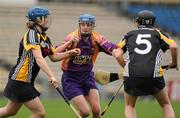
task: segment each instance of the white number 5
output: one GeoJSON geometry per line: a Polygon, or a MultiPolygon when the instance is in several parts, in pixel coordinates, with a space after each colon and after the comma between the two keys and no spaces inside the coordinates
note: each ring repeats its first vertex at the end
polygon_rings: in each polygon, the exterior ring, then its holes
{"type": "Polygon", "coordinates": [[[146,46],[146,48],[142,50],[137,48],[136,48],[133,50],[139,54],[143,54],[142,55],[146,54],[150,52],[152,48],[152,46],[150,42],[151,41],[149,41],[145,38],[151,38],[151,35],[149,34],[138,34],[136,41],[136,42],[138,45],[143,44],[147,45],[146,46]]]}

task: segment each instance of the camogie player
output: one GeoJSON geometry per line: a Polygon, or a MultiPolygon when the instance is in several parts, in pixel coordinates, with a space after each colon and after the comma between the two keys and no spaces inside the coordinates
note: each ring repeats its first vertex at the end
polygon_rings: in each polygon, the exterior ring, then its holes
{"type": "Polygon", "coordinates": [[[168,96],[167,91],[165,88],[165,83],[163,75],[163,71],[161,65],[162,55],[166,50],[170,49],[171,54],[172,62],[167,68],[172,68],[177,66],[177,46],[174,40],[173,40],[167,36],[159,30],[154,27],[156,17],[152,12],[147,10],[143,10],[138,13],[138,17],[136,19],[137,29],[129,32],[125,35],[123,39],[118,45],[119,49],[113,51],[113,53],[117,59],[121,66],[123,66],[125,70],[124,81],[124,87],[125,109],[125,118],[135,118],[137,117],[135,109],[135,104],[138,96],[147,95],[153,95],[157,100],[161,107],[163,112],[164,118],[175,118],[174,110],[173,109],[168,96]],[[126,52],[128,52],[128,58],[126,62],[122,60],[122,55],[126,52]]]}
{"type": "Polygon", "coordinates": [[[39,98],[40,93],[35,89],[34,84],[35,79],[41,68],[43,70],[48,77],[49,80],[51,85],[56,88],[58,87],[58,82],[49,66],[44,58],[47,56],[53,61],[59,61],[63,59],[64,58],[79,54],[79,50],[78,49],[74,49],[66,52],[60,53],[56,53],[55,49],[52,45],[49,37],[45,33],[48,28],[49,28],[50,22],[50,14],[48,10],[48,9],[41,7],[33,7],[29,9],[27,17],[28,19],[27,26],[28,30],[25,34],[20,42],[19,47],[19,55],[17,60],[17,64],[12,68],[9,74],[9,78],[8,82],[4,91],[4,96],[8,98],[8,102],[6,106],[1,108],[0,109],[0,118],[2,118],[15,115],[21,107],[23,105],[25,105],[32,113],[30,117],[31,118],[44,118],[45,116],[45,110],[39,98]]]}
{"type": "Polygon", "coordinates": [[[117,47],[116,46],[116,45],[110,42],[100,34],[99,33],[94,31],[95,25],[95,17],[89,14],[82,14],[79,18],[79,28],[73,32],[68,35],[65,39],[63,44],[58,46],[56,49],[60,52],[76,48],[80,48],[81,52],[81,54],[77,56],[74,56],[70,58],[68,58],[62,61],[62,68],[63,72],[62,79],[62,83],[63,91],[68,100],[71,100],[74,105],[76,106],[80,113],[83,118],[87,117],[90,113],[89,104],[90,106],[93,114],[93,118],[101,118],[101,110],[100,106],[99,93],[97,87],[95,83],[94,73],[92,70],[98,53],[100,52],[104,52],[109,55],[111,55],[112,50],[117,47]],[[66,48],[66,50],[63,49],[66,48]]]}

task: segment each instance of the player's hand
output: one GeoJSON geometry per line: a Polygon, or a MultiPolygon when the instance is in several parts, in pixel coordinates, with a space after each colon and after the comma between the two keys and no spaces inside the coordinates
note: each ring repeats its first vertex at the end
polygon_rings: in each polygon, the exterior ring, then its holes
{"type": "Polygon", "coordinates": [[[58,88],[59,84],[59,83],[55,77],[50,77],[50,81],[49,81],[51,86],[55,88],[58,88]]]}
{"type": "Polygon", "coordinates": [[[69,50],[70,55],[73,56],[80,55],[81,54],[81,50],[79,48],[75,48],[71,50],[69,50]]]}
{"type": "Polygon", "coordinates": [[[78,43],[79,42],[79,38],[77,37],[74,38],[70,41],[73,43],[78,43]]]}
{"type": "Polygon", "coordinates": [[[114,49],[112,52],[112,56],[114,56],[116,58],[120,57],[120,55],[121,57],[123,53],[122,49],[114,49]]]}
{"type": "Polygon", "coordinates": [[[112,52],[112,56],[117,57],[119,56],[118,49],[114,49],[112,52]]]}
{"type": "Polygon", "coordinates": [[[169,63],[169,68],[173,68],[171,69],[176,68],[176,70],[178,70],[178,66],[177,63],[171,63],[170,65],[169,63]]]}

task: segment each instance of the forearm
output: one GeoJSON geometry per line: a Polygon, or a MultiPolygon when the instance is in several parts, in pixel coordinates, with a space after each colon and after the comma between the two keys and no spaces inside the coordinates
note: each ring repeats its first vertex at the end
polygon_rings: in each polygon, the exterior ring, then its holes
{"type": "Polygon", "coordinates": [[[43,58],[38,58],[37,57],[36,62],[40,68],[40,70],[41,68],[43,72],[47,74],[46,75],[50,78],[50,77],[54,77],[54,75],[50,68],[49,67],[45,59],[43,58]]]}
{"type": "Polygon", "coordinates": [[[101,51],[109,55],[112,55],[112,51],[116,48],[116,45],[110,42],[104,42],[106,43],[99,45],[101,46],[100,51],[101,51]]]}
{"type": "Polygon", "coordinates": [[[123,57],[121,56],[117,57],[116,58],[116,59],[120,66],[121,65],[123,68],[125,65],[125,61],[123,57]]]}
{"type": "Polygon", "coordinates": [[[56,48],[56,52],[60,52],[58,53],[63,52],[68,48],[68,45],[69,47],[72,43],[72,41],[68,41],[63,44],[57,47],[56,48]]]}
{"type": "Polygon", "coordinates": [[[178,53],[177,52],[177,48],[171,48],[170,51],[171,51],[172,63],[177,64],[178,53]]]}
{"type": "Polygon", "coordinates": [[[71,56],[70,51],[66,51],[66,52],[59,53],[55,53],[51,56],[50,57],[53,62],[61,61],[62,60],[71,56]]]}
{"type": "Polygon", "coordinates": [[[114,49],[112,52],[112,54],[115,58],[119,64],[120,65],[123,67],[125,66],[125,61],[123,57],[123,50],[119,48],[120,49],[114,49]]]}

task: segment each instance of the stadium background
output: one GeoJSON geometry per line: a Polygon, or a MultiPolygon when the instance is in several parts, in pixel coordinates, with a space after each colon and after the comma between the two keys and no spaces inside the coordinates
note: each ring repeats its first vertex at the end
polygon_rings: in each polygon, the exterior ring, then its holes
{"type": "MultiPolygon", "coordinates": [[[[133,19],[137,12],[144,9],[152,10],[157,17],[157,22],[156,26],[168,34],[175,39],[178,45],[180,44],[180,0],[38,0],[0,0],[0,96],[4,102],[4,98],[2,92],[7,81],[9,69],[16,63],[19,42],[26,31],[25,23],[27,18],[25,16],[29,7],[32,6],[38,5],[46,7],[50,10],[52,19],[52,24],[49,30],[48,29],[48,34],[51,38],[53,44],[56,45],[62,42],[64,37],[70,32],[74,30],[78,27],[78,18],[80,14],[85,13],[90,13],[96,16],[96,26],[95,30],[101,33],[111,41],[117,44],[121,39],[121,37],[129,31],[135,28],[133,23],[133,19]]],[[[168,91],[171,98],[177,105],[180,110],[180,75],[179,71],[173,70],[169,70],[165,72],[168,91]]],[[[39,90],[42,93],[41,98],[44,99],[54,99],[59,98],[58,93],[48,85],[47,77],[41,71],[37,79],[36,85],[39,90]]],[[[101,52],[95,64],[95,69],[101,69],[112,72],[119,72],[120,70],[119,66],[113,57],[108,56],[102,53],[101,52]]],[[[104,86],[99,85],[100,94],[103,101],[109,100],[110,98],[118,88],[122,81],[120,80],[104,86]]],[[[60,79],[62,73],[60,69],[60,62],[54,63],[47,59],[48,63],[55,73],[57,78],[60,79]]],[[[163,64],[169,64],[171,59],[168,54],[164,55],[163,64]]],[[[121,91],[118,95],[116,100],[123,98],[121,91]]],[[[153,99],[149,97],[141,97],[144,101],[153,99]]],[[[180,114],[178,114],[178,117],[180,118],[180,114]]],[[[180,54],[180,49],[178,53],[180,54]]],[[[2,106],[1,101],[0,106],[2,106]]],[[[177,61],[180,62],[180,59],[177,61]]]]}

